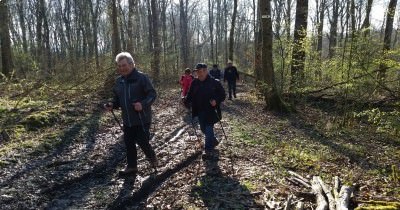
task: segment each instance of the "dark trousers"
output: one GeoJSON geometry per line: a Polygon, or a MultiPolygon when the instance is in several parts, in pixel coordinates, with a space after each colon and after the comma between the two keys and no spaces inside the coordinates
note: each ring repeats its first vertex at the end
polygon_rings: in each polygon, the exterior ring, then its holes
{"type": "Polygon", "coordinates": [[[233,91],[233,95],[236,99],[236,80],[231,80],[233,81],[228,80],[228,86],[229,98],[232,98],[232,93],[233,91]]]}
{"type": "Polygon", "coordinates": [[[146,124],[144,124],[144,128],[146,132],[143,131],[143,127],[140,125],[141,126],[136,126],[128,127],[124,126],[124,140],[127,152],[127,166],[131,168],[137,168],[137,155],[136,144],[138,144],[144,153],[146,157],[150,160],[154,160],[156,156],[154,151],[149,142],[150,135],[149,131],[150,125],[150,123],[146,124]]]}

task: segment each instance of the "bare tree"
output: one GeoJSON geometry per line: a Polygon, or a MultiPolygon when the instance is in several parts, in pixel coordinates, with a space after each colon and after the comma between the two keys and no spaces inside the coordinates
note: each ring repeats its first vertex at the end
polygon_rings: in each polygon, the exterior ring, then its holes
{"type": "Polygon", "coordinates": [[[152,21],[153,34],[152,41],[154,45],[153,46],[153,50],[152,55],[153,53],[152,67],[153,79],[155,83],[159,82],[160,68],[160,55],[161,49],[160,45],[159,32],[159,14],[157,2],[156,0],[151,0],[152,21]]]}
{"type": "Polygon", "coordinates": [[[181,44],[181,54],[182,60],[181,67],[184,68],[189,64],[189,49],[188,30],[188,0],[180,0],[180,5],[179,3],[180,11],[180,30],[181,40],[180,38],[181,44]]]}
{"type": "Polygon", "coordinates": [[[368,0],[366,8],[366,11],[365,18],[361,27],[362,30],[366,30],[364,32],[365,37],[367,35],[369,35],[370,19],[370,14],[372,6],[373,0],[368,0]]]}
{"type": "MultiPolygon", "coordinates": [[[[390,48],[391,44],[391,38],[393,29],[393,25],[395,13],[396,8],[397,0],[390,0],[386,14],[386,24],[384,36],[383,51],[384,56],[390,48]]],[[[386,74],[386,68],[387,70],[386,64],[382,63],[380,66],[380,70],[378,73],[378,79],[382,81],[385,80],[386,74]]]]}
{"type": "Polygon", "coordinates": [[[111,13],[111,17],[110,17],[112,24],[112,54],[114,58],[121,50],[120,40],[118,26],[118,13],[117,9],[116,0],[112,0],[110,1],[111,13]]]}
{"type": "MultiPolygon", "coordinates": [[[[320,0],[320,2],[318,10],[319,16],[318,15],[317,28],[317,35],[318,41],[317,46],[317,50],[320,54],[321,57],[322,50],[323,36],[323,32],[324,20],[325,14],[326,0],[320,0]]],[[[319,0],[317,0],[318,3],[319,0]]]]}
{"type": "Polygon", "coordinates": [[[328,53],[329,58],[333,57],[334,54],[337,41],[337,31],[339,12],[339,0],[332,0],[332,4],[331,8],[332,8],[331,14],[329,20],[330,20],[330,24],[329,43],[329,55],[328,53]]]}
{"type": "Polygon", "coordinates": [[[272,30],[271,9],[271,5],[270,0],[259,0],[259,4],[260,8],[262,25],[261,29],[262,33],[262,69],[263,73],[262,75],[263,81],[268,85],[265,87],[263,87],[263,91],[264,97],[266,104],[267,109],[272,110],[278,111],[282,111],[284,107],[281,99],[279,95],[276,87],[274,71],[273,60],[272,51],[273,53],[273,34],[272,30]]]}
{"type": "Polygon", "coordinates": [[[228,59],[233,60],[233,54],[234,36],[235,24],[236,20],[237,10],[237,0],[233,0],[234,4],[232,18],[230,31],[229,40],[229,46],[228,59]]]}
{"type": "Polygon", "coordinates": [[[8,2],[8,0],[3,0],[1,1],[0,2],[0,19],[2,20],[0,24],[0,42],[1,46],[2,68],[2,73],[7,77],[9,77],[13,67],[12,56],[11,43],[9,31],[8,2]]]}

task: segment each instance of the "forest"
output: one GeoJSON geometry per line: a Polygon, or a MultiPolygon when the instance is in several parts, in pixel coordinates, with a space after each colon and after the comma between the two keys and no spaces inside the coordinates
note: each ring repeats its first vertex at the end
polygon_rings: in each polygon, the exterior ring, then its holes
{"type": "MultiPolygon", "coordinates": [[[[115,0],[0,0],[0,209],[286,209],[400,209],[400,7],[396,0],[115,0]],[[118,173],[127,163],[121,110],[107,111],[103,105],[112,99],[114,85],[119,72],[115,60],[120,51],[132,54],[136,68],[148,76],[158,95],[152,105],[152,122],[148,130],[159,164],[158,172],[153,173],[143,151],[138,148],[138,172],[133,176],[122,176],[118,173]],[[222,120],[214,125],[215,134],[220,143],[215,149],[215,159],[203,160],[204,135],[199,124],[182,103],[179,80],[187,67],[193,71],[197,63],[205,63],[210,70],[214,64],[224,73],[231,62],[238,69],[237,96],[221,103],[222,120]]],[[[228,95],[228,84],[221,79],[222,85],[228,95]]]]}

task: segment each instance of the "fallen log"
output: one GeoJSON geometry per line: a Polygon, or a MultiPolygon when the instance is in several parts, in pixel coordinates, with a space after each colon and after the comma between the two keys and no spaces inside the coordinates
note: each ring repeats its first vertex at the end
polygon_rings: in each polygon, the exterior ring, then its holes
{"type": "Polygon", "coordinates": [[[314,175],[311,185],[313,191],[316,196],[317,203],[317,207],[316,210],[328,210],[328,203],[325,199],[324,193],[322,188],[320,184],[319,185],[318,177],[314,175]]]}
{"type": "Polygon", "coordinates": [[[337,210],[348,210],[349,203],[351,194],[352,194],[353,190],[353,188],[345,185],[343,186],[342,186],[338,196],[338,198],[336,202],[337,210]]]}
{"type": "Polygon", "coordinates": [[[367,201],[357,200],[356,202],[358,203],[367,204],[367,206],[360,206],[354,209],[357,210],[368,210],[372,209],[389,210],[400,209],[400,202],[380,201],[367,201]]]}
{"type": "Polygon", "coordinates": [[[317,179],[323,190],[323,191],[325,194],[328,200],[329,208],[330,210],[334,210],[335,209],[335,205],[336,205],[335,199],[332,194],[331,191],[331,189],[327,186],[325,184],[320,177],[317,177],[317,179]]]}
{"type": "Polygon", "coordinates": [[[310,189],[311,187],[310,182],[306,179],[300,175],[294,172],[289,170],[288,173],[295,177],[299,180],[301,180],[304,184],[305,182],[305,185],[309,186],[310,189]]]}

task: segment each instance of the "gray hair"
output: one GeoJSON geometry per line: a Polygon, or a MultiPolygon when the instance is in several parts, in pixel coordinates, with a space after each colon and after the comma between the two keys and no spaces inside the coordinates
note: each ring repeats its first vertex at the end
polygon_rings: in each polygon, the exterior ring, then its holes
{"type": "Polygon", "coordinates": [[[123,59],[127,59],[128,63],[130,64],[134,64],[134,61],[130,53],[126,52],[122,52],[120,53],[116,56],[115,61],[118,62],[122,60],[123,59]]]}

